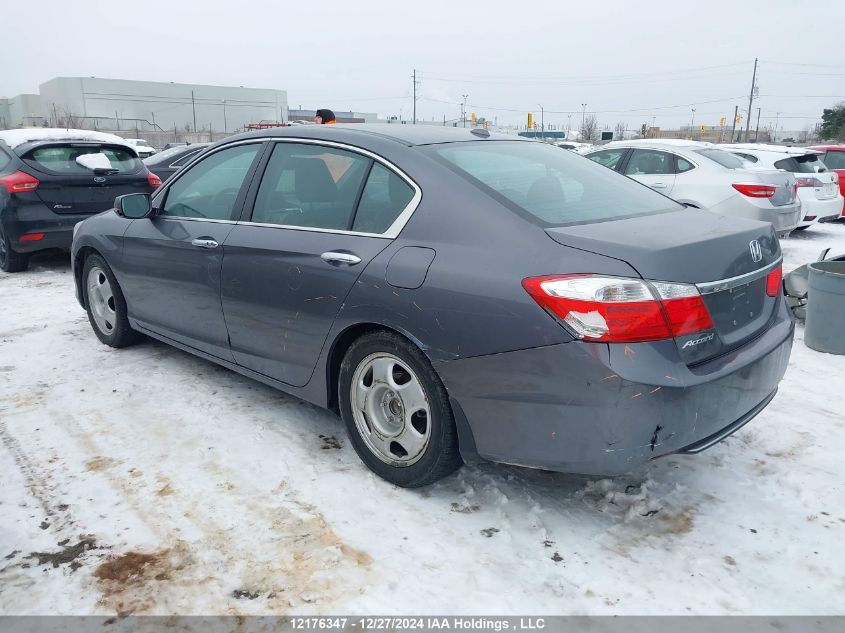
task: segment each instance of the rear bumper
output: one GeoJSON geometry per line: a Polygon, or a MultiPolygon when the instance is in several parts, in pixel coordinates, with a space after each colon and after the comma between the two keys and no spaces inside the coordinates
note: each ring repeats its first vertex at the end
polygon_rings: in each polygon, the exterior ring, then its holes
{"type": "Polygon", "coordinates": [[[802,219],[799,223],[799,226],[808,226],[817,222],[831,219],[835,219],[841,216],[843,205],[843,199],[839,196],[826,200],[819,200],[814,197],[808,196],[802,199],[802,219]]]}
{"type": "Polygon", "coordinates": [[[53,248],[69,249],[72,243],[73,231],[75,224],[91,216],[91,214],[60,215],[55,213],[42,204],[27,204],[23,206],[8,208],[0,216],[4,232],[11,240],[13,248],[16,252],[25,253],[38,251],[53,248]],[[22,237],[28,234],[38,234],[43,232],[44,238],[33,241],[21,241],[22,237]]]}
{"type": "Polygon", "coordinates": [[[794,325],[784,301],[769,328],[760,337],[724,356],[691,368],[681,362],[674,341],[613,345],[577,342],[441,363],[436,366],[451,396],[458,402],[467,419],[478,455],[484,459],[557,471],[597,475],[613,475],[627,472],[644,462],[668,454],[703,450],[737,430],[760,412],[772,398],[786,370],[792,345],[794,325]]]}

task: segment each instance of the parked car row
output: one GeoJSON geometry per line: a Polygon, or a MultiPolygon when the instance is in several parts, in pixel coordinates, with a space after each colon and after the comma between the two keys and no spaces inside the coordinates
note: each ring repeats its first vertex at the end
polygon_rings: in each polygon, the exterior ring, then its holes
{"type": "MultiPolygon", "coordinates": [[[[279,128],[232,136],[203,150],[155,190],[120,196],[112,209],[76,224],[71,257],[77,295],[100,342],[120,348],[148,335],[338,413],[360,458],[376,474],[400,486],[422,486],[445,476],[466,461],[485,460],[586,474],[616,474],[663,455],[701,452],[746,424],[772,400],[789,361],[794,325],[781,292],[781,248],[774,229],[787,230],[798,222],[795,179],[792,173],[745,170],[739,158],[722,150],[676,145],[619,145],[590,156],[619,173],[545,143],[460,128],[360,124],[279,128]],[[684,192],[691,171],[713,198],[680,197],[690,205],[715,206],[719,196],[739,199],[724,215],[689,208],[634,181],[651,179],[669,194],[684,192]]],[[[134,174],[149,173],[131,153],[134,174]]],[[[91,152],[119,151],[102,141],[91,152]]],[[[26,190],[10,185],[11,197],[31,195],[26,190]]]]}
{"type": "Polygon", "coordinates": [[[775,169],[769,170],[749,169],[747,163],[737,156],[711,143],[670,139],[645,139],[607,143],[602,149],[586,154],[588,158],[650,187],[686,206],[722,214],[731,217],[741,217],[769,222],[779,235],[786,235],[797,227],[801,218],[801,205],[796,178],[792,174],[775,169]]]}

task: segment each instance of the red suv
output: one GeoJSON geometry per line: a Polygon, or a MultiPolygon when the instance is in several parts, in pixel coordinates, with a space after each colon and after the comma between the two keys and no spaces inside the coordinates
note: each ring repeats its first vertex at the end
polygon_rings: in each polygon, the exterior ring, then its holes
{"type": "MultiPolygon", "coordinates": [[[[830,170],[836,172],[839,178],[839,184],[841,192],[845,197],[845,145],[819,145],[808,148],[824,153],[822,159],[824,163],[830,170]]],[[[843,206],[842,216],[845,217],[845,204],[843,206]]]]}

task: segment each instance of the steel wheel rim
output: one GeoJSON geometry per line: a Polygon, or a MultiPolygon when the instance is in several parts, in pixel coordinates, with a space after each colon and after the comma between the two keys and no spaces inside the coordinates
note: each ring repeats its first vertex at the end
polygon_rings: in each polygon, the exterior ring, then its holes
{"type": "Polygon", "coordinates": [[[404,467],[413,465],[423,456],[429,444],[431,436],[431,413],[427,396],[417,376],[406,363],[390,353],[380,352],[369,355],[360,362],[353,374],[350,392],[353,416],[358,433],[370,451],[383,462],[393,466],[404,467]]]}
{"type": "Polygon", "coordinates": [[[108,278],[102,269],[95,266],[89,271],[87,279],[87,297],[91,313],[98,328],[102,333],[108,336],[114,331],[116,320],[115,299],[108,278]]]}

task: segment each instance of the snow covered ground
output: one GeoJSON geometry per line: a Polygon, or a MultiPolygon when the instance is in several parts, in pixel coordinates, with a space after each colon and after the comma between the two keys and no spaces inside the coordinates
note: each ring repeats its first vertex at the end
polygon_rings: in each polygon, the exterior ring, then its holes
{"type": "MultiPolygon", "coordinates": [[[[644,614],[845,614],[845,419],[842,396],[845,359],[808,350],[799,325],[790,367],[774,403],[739,433],[701,455],[665,458],[623,477],[601,480],[494,465],[467,467],[435,486],[417,491],[397,489],[376,478],[360,464],[337,417],[161,343],[149,342],[121,351],[100,345],[74,298],[69,266],[63,256],[43,255],[26,274],[0,275],[0,614],[265,614],[269,613],[644,614]]],[[[814,258],[825,245],[845,253],[845,225],[821,225],[783,241],[787,270],[814,258]]]]}

